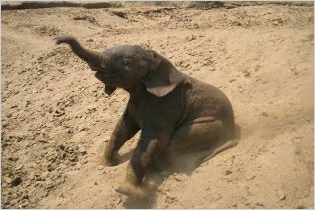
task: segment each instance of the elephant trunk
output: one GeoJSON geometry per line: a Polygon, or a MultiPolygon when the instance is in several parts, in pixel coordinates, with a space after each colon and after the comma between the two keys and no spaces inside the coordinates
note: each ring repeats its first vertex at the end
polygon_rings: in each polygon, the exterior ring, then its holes
{"type": "Polygon", "coordinates": [[[85,61],[90,65],[94,66],[95,67],[104,67],[108,61],[109,60],[109,56],[108,56],[104,53],[92,51],[87,49],[83,48],[80,44],[74,37],[68,36],[59,36],[55,38],[56,42],[58,45],[62,43],[64,43],[69,44],[73,52],[79,57],[85,61]]]}

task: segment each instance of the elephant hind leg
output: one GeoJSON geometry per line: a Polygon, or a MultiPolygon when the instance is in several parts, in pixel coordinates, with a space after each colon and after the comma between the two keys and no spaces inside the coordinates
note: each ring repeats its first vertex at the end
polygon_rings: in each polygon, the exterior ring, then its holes
{"type": "MultiPolygon", "coordinates": [[[[189,153],[202,151],[216,148],[222,146],[230,137],[229,133],[234,132],[228,127],[233,127],[224,124],[221,120],[214,119],[210,117],[206,117],[204,118],[200,118],[188,123],[181,127],[176,130],[168,146],[166,154],[168,156],[178,156],[189,153]]],[[[216,154],[220,152],[218,150],[216,154]]]]}

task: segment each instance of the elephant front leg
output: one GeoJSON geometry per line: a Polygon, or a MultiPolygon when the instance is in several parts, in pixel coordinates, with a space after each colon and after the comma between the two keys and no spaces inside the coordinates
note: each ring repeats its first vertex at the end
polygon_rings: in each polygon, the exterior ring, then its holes
{"type": "Polygon", "coordinates": [[[119,150],[125,142],[131,138],[138,132],[140,128],[139,127],[135,121],[129,114],[127,110],[126,110],[123,115],[118,122],[106,146],[105,151],[102,156],[101,159],[102,164],[109,166],[117,165],[119,161],[118,160],[118,152],[119,150]]]}
{"type": "Polygon", "coordinates": [[[165,136],[165,132],[162,130],[157,130],[146,128],[144,128],[141,134],[140,140],[133,155],[131,160],[127,167],[127,172],[125,182],[115,190],[120,193],[131,197],[140,198],[145,198],[146,194],[145,190],[142,184],[145,173],[147,169],[163,151],[166,148],[169,138],[168,136],[165,136]]]}

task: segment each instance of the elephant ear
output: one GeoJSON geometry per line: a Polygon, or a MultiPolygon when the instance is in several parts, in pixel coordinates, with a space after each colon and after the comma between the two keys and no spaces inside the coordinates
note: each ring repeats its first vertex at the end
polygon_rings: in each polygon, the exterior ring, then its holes
{"type": "Polygon", "coordinates": [[[156,96],[161,97],[162,97],[173,91],[177,86],[180,82],[184,80],[184,75],[180,72],[165,58],[159,55],[155,52],[151,51],[154,57],[155,68],[147,74],[148,75],[144,78],[143,82],[147,90],[147,91],[156,96]]]}
{"type": "Polygon", "coordinates": [[[111,95],[117,88],[116,86],[110,85],[106,85],[105,83],[105,92],[107,95],[111,95]]]}

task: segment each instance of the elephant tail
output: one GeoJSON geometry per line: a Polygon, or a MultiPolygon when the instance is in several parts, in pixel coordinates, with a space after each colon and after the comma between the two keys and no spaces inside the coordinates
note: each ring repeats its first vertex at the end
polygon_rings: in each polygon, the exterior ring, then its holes
{"type": "Polygon", "coordinates": [[[197,161],[197,165],[199,166],[209,160],[214,157],[221,152],[222,152],[237,145],[238,144],[238,140],[233,139],[231,140],[230,140],[225,143],[219,147],[217,148],[213,151],[212,151],[208,154],[203,156],[197,161]]]}

